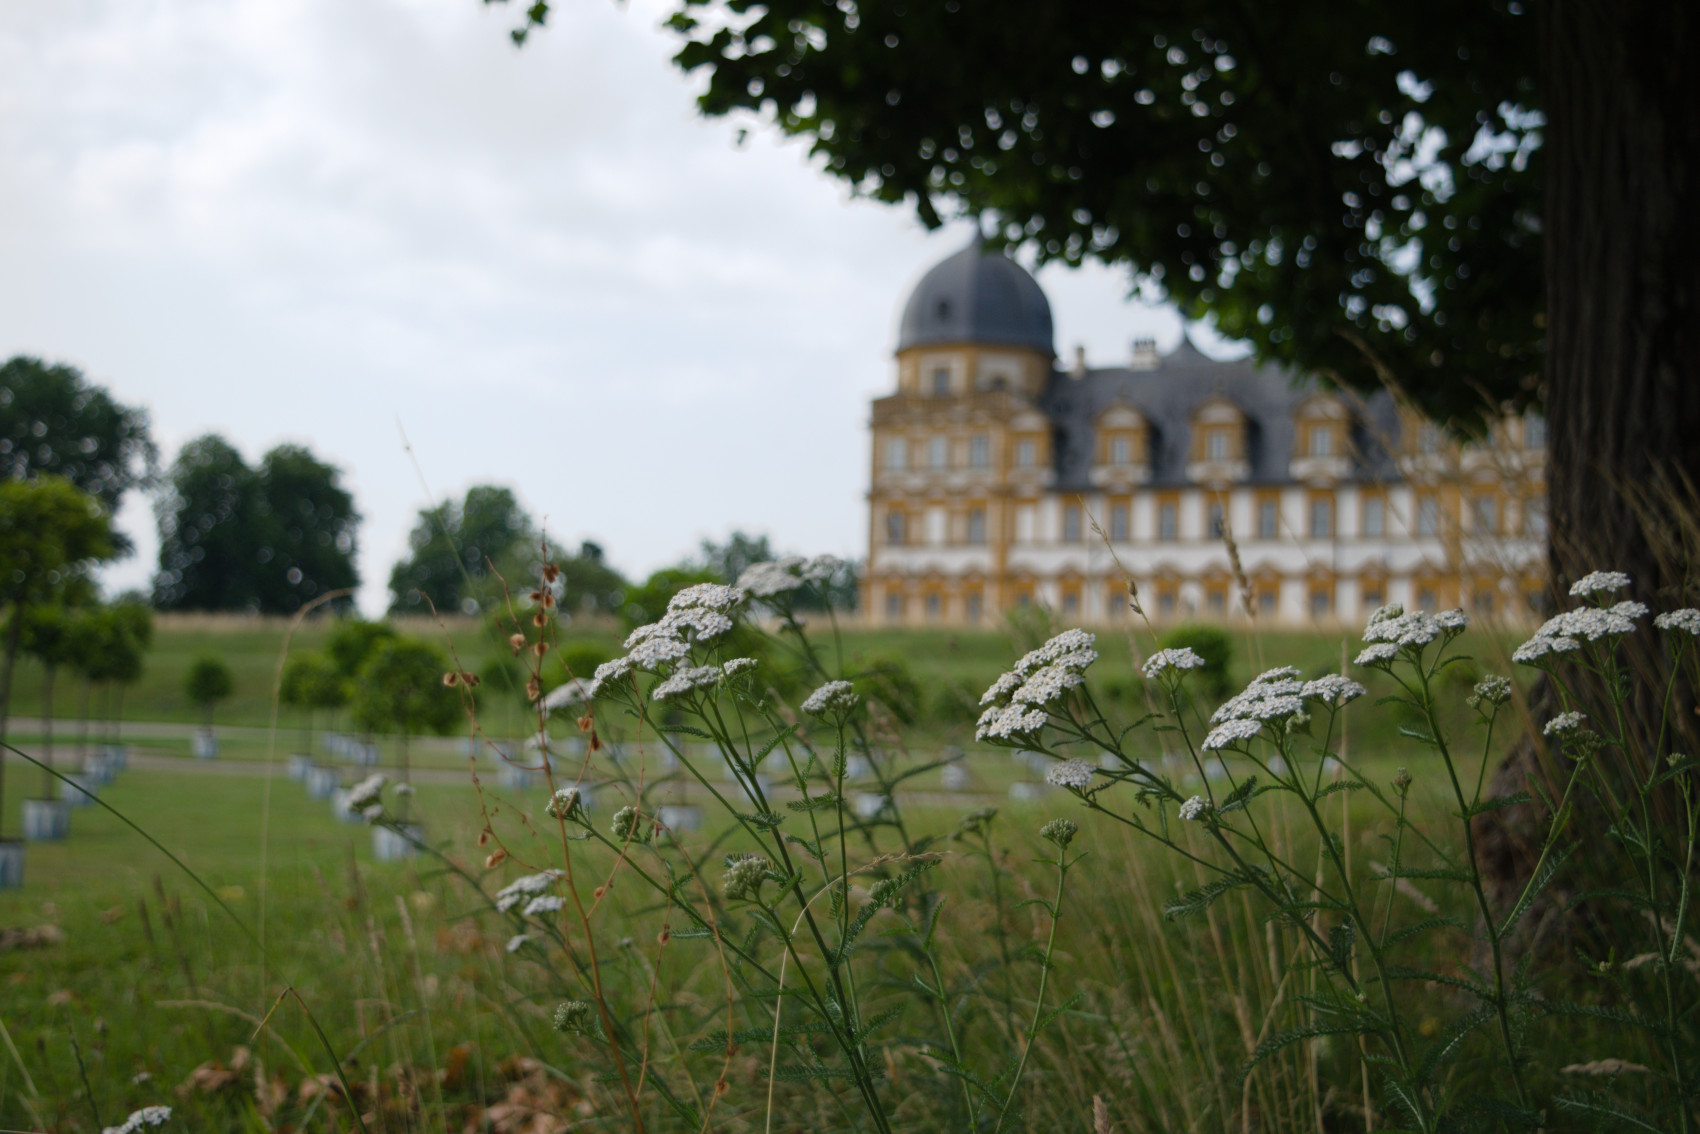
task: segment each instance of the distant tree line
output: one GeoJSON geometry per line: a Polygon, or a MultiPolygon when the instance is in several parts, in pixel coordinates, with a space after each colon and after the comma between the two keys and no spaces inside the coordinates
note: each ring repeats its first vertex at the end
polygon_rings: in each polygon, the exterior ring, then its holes
{"type": "MultiPolygon", "coordinates": [[[[0,484],[56,483],[100,514],[101,550],[63,577],[86,576],[92,564],[131,553],[134,547],[109,522],[131,489],[153,491],[160,538],[159,559],[149,602],[158,610],[293,613],[308,601],[360,585],[356,561],[360,515],[339,469],[298,444],[278,445],[251,465],[227,439],[211,433],[186,443],[163,472],[145,409],[123,405],[73,367],[19,355],[0,365],[0,484]]],[[[697,554],[639,580],[628,580],[607,561],[603,546],[585,539],[573,550],[546,545],[543,532],[510,488],[476,484],[459,497],[419,511],[405,554],[389,577],[390,613],[451,613],[492,616],[534,589],[545,556],[559,568],[560,608],[565,615],[608,615],[635,624],[654,620],[681,586],[704,581],[735,582],[750,565],[778,557],[767,536],[733,532],[723,544],[704,540],[697,554]]],[[[858,592],[855,568],[849,565],[825,589],[832,606],[851,610],[858,592]]],[[[59,491],[54,507],[81,510],[59,491]]],[[[42,601],[63,606],[66,595],[55,590],[42,601]]],[[[346,613],[354,604],[346,597],[335,604],[346,613]]]]}

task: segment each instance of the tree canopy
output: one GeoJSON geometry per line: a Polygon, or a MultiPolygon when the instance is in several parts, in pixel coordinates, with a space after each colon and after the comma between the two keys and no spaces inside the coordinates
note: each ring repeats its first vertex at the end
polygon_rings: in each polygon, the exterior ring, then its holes
{"type": "Polygon", "coordinates": [[[234,691],[234,677],[228,665],[220,658],[208,655],[196,658],[186,673],[184,681],[184,693],[188,700],[202,708],[209,724],[213,706],[219,701],[228,698],[234,691]]]}
{"type": "Polygon", "coordinates": [[[124,492],[149,482],[155,471],[158,453],[151,438],[147,411],[117,403],[104,388],[89,384],[79,369],[20,355],[0,364],[0,478],[22,481],[39,474],[58,475],[100,500],[109,513],[116,511],[124,492]]]}
{"type": "Polygon", "coordinates": [[[154,600],[161,609],[252,610],[289,614],[314,597],[358,584],[354,560],[359,516],[337,470],[299,446],[283,445],[265,454],[257,467],[250,467],[231,444],[215,434],[185,444],[169,473],[166,491],[158,506],[161,541],[159,572],[154,582],[154,600]]]}
{"type": "MultiPolygon", "coordinates": [[[[389,584],[392,612],[458,611],[475,614],[487,601],[478,584],[488,577],[490,563],[502,564],[539,543],[533,523],[509,488],[480,484],[469,489],[460,502],[450,501],[421,511],[409,538],[409,555],[394,566],[389,584]]],[[[534,585],[535,577],[509,580],[516,590],[534,585]]]]}
{"type": "Polygon", "coordinates": [[[450,662],[436,646],[412,638],[394,637],[382,641],[363,663],[350,706],[354,720],[363,729],[374,732],[423,733],[446,733],[463,714],[459,695],[443,683],[443,678],[450,662]]]}
{"type": "MultiPolygon", "coordinates": [[[[1026,244],[1040,259],[1127,265],[1150,294],[1168,296],[1190,317],[1210,315],[1223,334],[1250,342],[1261,357],[1366,390],[1396,382],[1436,418],[1470,426],[1503,401],[1526,406],[1538,397],[1543,335],[1540,113],[1535,18],[1516,0],[1407,5],[1361,3],[1025,4],[1009,0],[903,5],[678,0],[669,24],[685,39],[675,61],[707,81],[698,105],[707,115],[755,114],[807,142],[827,172],[876,200],[908,203],[928,227],[960,214],[990,221],[992,238],[1026,244]]],[[[527,24],[542,23],[552,5],[531,5],[527,24]]]]}

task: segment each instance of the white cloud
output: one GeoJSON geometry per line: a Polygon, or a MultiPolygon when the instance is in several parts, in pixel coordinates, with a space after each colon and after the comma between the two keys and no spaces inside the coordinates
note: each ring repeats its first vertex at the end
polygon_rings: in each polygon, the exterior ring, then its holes
{"type": "MultiPolygon", "coordinates": [[[[567,540],[594,534],[625,569],[641,573],[736,525],[768,531],[786,548],[860,553],[867,398],[890,385],[890,345],[904,291],[928,264],[960,246],[962,232],[928,234],[905,212],[857,201],[809,165],[803,148],[758,128],[738,150],[732,123],[699,120],[656,0],[559,6],[549,28],[516,52],[505,35],[518,11],[468,0],[83,0],[34,1],[0,11],[0,312],[0,356],[29,351],[78,364],[123,399],[148,405],[165,452],[207,429],[228,435],[252,458],[281,440],[302,441],[345,469],[364,513],[362,606],[381,609],[384,583],[423,495],[396,428],[403,425],[435,494],[490,480],[508,483],[567,540]]],[[[1179,334],[1173,315],[1127,306],[1116,272],[1045,272],[1064,352],[1083,341],[1097,359],[1120,358],[1135,333],[1179,334]]],[[[151,515],[138,498],[121,517],[143,552],[112,575],[118,585],[145,584],[154,556],[151,515]]]]}

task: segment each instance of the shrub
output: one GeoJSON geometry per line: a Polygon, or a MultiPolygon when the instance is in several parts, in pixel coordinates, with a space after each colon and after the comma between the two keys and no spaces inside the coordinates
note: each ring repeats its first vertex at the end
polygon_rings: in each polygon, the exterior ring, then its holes
{"type": "Polygon", "coordinates": [[[1175,626],[1161,636],[1160,643],[1163,648],[1191,648],[1205,663],[1194,678],[1194,688],[1214,700],[1223,699],[1231,690],[1230,668],[1233,652],[1233,642],[1227,631],[1218,625],[1192,623],[1175,626]]]}

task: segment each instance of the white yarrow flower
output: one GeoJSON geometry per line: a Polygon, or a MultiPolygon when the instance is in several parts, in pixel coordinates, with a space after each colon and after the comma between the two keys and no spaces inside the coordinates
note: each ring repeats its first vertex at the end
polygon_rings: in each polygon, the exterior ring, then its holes
{"type": "Polygon", "coordinates": [[[669,603],[668,612],[674,612],[692,608],[702,608],[724,613],[736,609],[747,600],[747,594],[738,587],[709,583],[703,583],[686,587],[673,596],[669,603]]]}
{"type": "Polygon", "coordinates": [[[1340,674],[1330,674],[1305,684],[1301,698],[1319,700],[1330,706],[1340,707],[1364,695],[1367,691],[1363,685],[1340,674]]]}
{"type": "Polygon", "coordinates": [[[531,899],[522,910],[522,914],[527,917],[535,917],[548,913],[560,912],[564,906],[564,899],[558,896],[550,895],[542,895],[531,899]]]}
{"type": "Polygon", "coordinates": [[[847,712],[857,704],[859,699],[850,682],[841,680],[827,682],[818,688],[805,699],[801,706],[804,711],[813,715],[822,716],[839,712],[847,712]]]}
{"type": "Polygon", "coordinates": [[[516,953],[526,944],[531,940],[531,936],[527,934],[519,934],[510,938],[506,945],[506,951],[510,954],[516,953]]]}
{"type": "Polygon", "coordinates": [[[1043,667],[1031,674],[1026,680],[1011,696],[1012,703],[1033,706],[1041,706],[1049,704],[1062,697],[1068,689],[1084,684],[1084,678],[1078,670],[1059,664],[1052,664],[1043,667]]]}
{"type": "Polygon", "coordinates": [[[746,657],[728,659],[721,667],[725,676],[730,677],[755,669],[758,664],[757,659],[746,657]]]}
{"type": "Polygon", "coordinates": [[[987,689],[980,700],[980,704],[984,706],[997,702],[1002,702],[1022,684],[1025,678],[1021,672],[1012,671],[1003,674],[987,689]]]}
{"type": "Polygon", "coordinates": [[[1207,735],[1201,746],[1204,750],[1213,751],[1226,748],[1239,741],[1249,739],[1257,735],[1262,729],[1262,722],[1256,719],[1235,718],[1220,724],[1207,735]]]}
{"type": "Polygon", "coordinates": [[[1624,589],[1631,585],[1631,579],[1627,574],[1615,571],[1594,571],[1575,582],[1571,587],[1569,593],[1572,597],[1583,597],[1598,593],[1608,593],[1624,589]]]}
{"type": "Polygon", "coordinates": [[[1083,759],[1074,758],[1050,766],[1046,772],[1046,779],[1050,784],[1061,787],[1081,789],[1086,787],[1091,783],[1093,776],[1093,766],[1083,759]]]}
{"type": "Polygon", "coordinates": [[[346,801],[346,806],[349,811],[363,812],[369,807],[380,802],[382,790],[387,782],[387,776],[382,773],[373,773],[350,788],[346,801]]]}
{"type": "Polygon", "coordinates": [[[1548,721],[1543,730],[1546,736],[1560,737],[1571,735],[1583,730],[1585,726],[1585,719],[1584,714],[1578,711],[1569,711],[1558,715],[1548,721]]]}
{"type": "Polygon", "coordinates": [[[1156,679],[1165,669],[1184,670],[1200,668],[1206,664],[1205,660],[1189,647],[1160,649],[1147,660],[1142,667],[1142,673],[1147,680],[1156,679]]]}
{"type": "Polygon", "coordinates": [[[172,1107],[164,1105],[151,1105],[132,1112],[123,1124],[103,1128],[102,1134],[134,1134],[146,1127],[155,1127],[164,1125],[172,1117],[172,1107]]]}
{"type": "Polygon", "coordinates": [[[1210,805],[1204,797],[1195,795],[1182,803],[1179,808],[1179,817],[1186,821],[1199,821],[1205,818],[1212,809],[1210,805]]]}
{"type": "Polygon", "coordinates": [[[1398,648],[1395,644],[1382,642],[1370,645],[1361,651],[1354,660],[1354,664],[1361,666],[1375,666],[1391,660],[1397,656],[1398,648]]]}
{"type": "Polygon", "coordinates": [[[553,818],[564,819],[570,818],[583,807],[582,792],[576,787],[569,786],[557,789],[546,806],[546,814],[553,818]]]}
{"type": "Polygon", "coordinates": [[[1028,736],[1042,729],[1048,721],[1048,715],[1042,709],[1030,709],[1018,703],[1005,706],[995,706],[987,710],[979,719],[976,732],[976,740],[1004,740],[1028,736]]]}
{"type": "Polygon", "coordinates": [[[679,668],[669,677],[656,685],[652,692],[652,700],[664,701],[685,695],[696,690],[715,686],[723,679],[724,673],[719,665],[679,668]]]}
{"type": "Polygon", "coordinates": [[[1692,608],[1683,608],[1659,614],[1654,620],[1656,626],[1661,630],[1686,632],[1692,635],[1700,636],[1700,611],[1692,608]]]}

